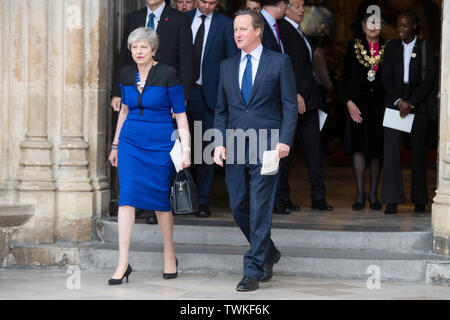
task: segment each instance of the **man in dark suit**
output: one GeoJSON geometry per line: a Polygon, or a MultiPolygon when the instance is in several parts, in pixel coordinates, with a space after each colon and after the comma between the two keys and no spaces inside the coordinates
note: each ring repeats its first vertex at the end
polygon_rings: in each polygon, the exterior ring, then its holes
{"type": "MultiPolygon", "coordinates": [[[[220,64],[223,59],[236,55],[239,52],[233,38],[233,23],[232,19],[213,11],[218,4],[218,0],[197,0],[197,10],[187,12],[191,20],[191,26],[194,42],[194,80],[189,107],[191,114],[192,120],[202,124],[202,137],[206,130],[213,128],[214,122],[214,112],[217,100],[217,94],[220,72],[220,64]]],[[[210,192],[214,176],[214,163],[207,164],[203,161],[202,156],[207,143],[197,139],[194,143],[194,164],[193,169],[199,195],[199,210],[195,215],[199,217],[210,217],[210,192]]],[[[191,126],[192,136],[194,136],[194,126],[191,126]]]]}
{"type": "Polygon", "coordinates": [[[282,40],[279,32],[279,28],[277,20],[279,20],[283,18],[286,12],[289,0],[267,0],[263,2],[263,8],[260,13],[263,18],[264,22],[264,29],[262,41],[262,45],[266,48],[271,50],[280,52],[284,54],[284,48],[282,40]]]}
{"type": "MultiPolygon", "coordinates": [[[[284,48],[286,54],[290,55],[296,80],[299,119],[297,132],[299,141],[303,143],[308,169],[308,174],[311,185],[311,191],[312,209],[325,210],[330,210],[334,209],[325,201],[325,184],[322,147],[320,135],[319,120],[318,109],[323,106],[319,87],[316,81],[313,66],[313,48],[301,29],[300,24],[303,20],[304,14],[304,0],[290,0],[285,18],[279,22],[279,30],[284,48]]],[[[300,207],[292,203],[289,196],[290,190],[288,181],[292,155],[292,151],[290,156],[280,162],[280,187],[277,195],[274,209],[274,213],[283,214],[288,214],[292,211],[299,211],[300,207]]]]}
{"type": "Polygon", "coordinates": [[[221,68],[217,106],[215,112],[215,126],[226,139],[226,144],[216,138],[214,157],[215,163],[223,167],[223,159],[227,160],[226,167],[226,180],[233,217],[250,244],[250,249],[244,257],[244,276],[237,286],[237,291],[251,291],[257,289],[259,281],[267,281],[271,279],[274,264],[278,262],[281,256],[271,239],[272,210],[275,197],[278,175],[261,175],[262,155],[265,150],[275,149],[277,155],[280,159],[288,156],[294,137],[297,120],[297,105],[295,87],[295,79],[289,57],[265,48],[260,44],[264,23],[260,15],[254,11],[244,10],[237,13],[234,23],[234,38],[241,53],[222,62],[221,68]],[[236,141],[240,141],[239,146],[235,145],[236,141]]]}
{"type": "MultiPolygon", "coordinates": [[[[415,115],[412,130],[409,135],[412,161],[411,170],[411,200],[415,205],[415,212],[424,212],[428,200],[427,191],[426,166],[426,140],[428,115],[427,114],[429,102],[434,88],[436,72],[433,49],[430,43],[419,39],[415,34],[419,25],[417,15],[406,11],[397,18],[397,31],[400,39],[390,41],[385,48],[383,67],[382,80],[386,93],[385,104],[387,108],[398,109],[403,117],[410,113],[415,115]]],[[[403,132],[385,127],[384,132],[383,178],[382,185],[381,201],[387,204],[384,214],[397,214],[397,204],[405,202],[400,154],[400,149],[403,132]]]]}
{"type": "Polygon", "coordinates": [[[140,27],[149,27],[155,29],[159,37],[160,44],[155,56],[155,60],[173,67],[177,70],[185,88],[185,94],[186,100],[189,100],[193,76],[192,35],[189,28],[190,24],[189,19],[185,14],[177,11],[166,4],[164,0],[147,0],[147,6],[140,10],[128,14],[126,20],[126,24],[121,45],[121,50],[118,59],[115,64],[114,81],[111,95],[113,98],[111,104],[115,111],[120,111],[121,101],[120,97],[121,93],[118,80],[120,72],[123,66],[134,64],[131,54],[127,47],[127,41],[131,32],[140,27]]]}

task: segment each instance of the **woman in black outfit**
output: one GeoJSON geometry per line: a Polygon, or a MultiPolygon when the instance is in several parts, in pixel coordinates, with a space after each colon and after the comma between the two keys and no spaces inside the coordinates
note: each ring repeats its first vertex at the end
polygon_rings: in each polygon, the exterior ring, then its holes
{"type": "Polygon", "coordinates": [[[347,107],[348,113],[344,144],[344,154],[353,156],[353,165],[357,190],[356,202],[351,206],[354,211],[364,209],[367,196],[364,189],[364,181],[366,161],[370,161],[370,189],[368,197],[371,210],[381,210],[381,205],[378,201],[377,191],[379,182],[383,145],[383,130],[382,126],[383,114],[384,91],[381,81],[383,55],[386,42],[380,36],[383,21],[378,21],[378,25],[374,24],[368,14],[363,20],[362,25],[364,37],[360,39],[354,39],[349,43],[345,57],[342,81],[343,97],[347,107]]]}

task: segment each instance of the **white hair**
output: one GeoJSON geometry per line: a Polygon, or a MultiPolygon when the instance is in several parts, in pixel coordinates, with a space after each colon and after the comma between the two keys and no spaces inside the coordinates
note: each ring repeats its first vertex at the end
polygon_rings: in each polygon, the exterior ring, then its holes
{"type": "Polygon", "coordinates": [[[149,42],[153,52],[154,52],[158,49],[159,45],[159,38],[155,31],[151,28],[146,28],[142,27],[135,30],[129,35],[128,40],[128,49],[131,50],[131,45],[139,41],[147,41],[149,42]]]}

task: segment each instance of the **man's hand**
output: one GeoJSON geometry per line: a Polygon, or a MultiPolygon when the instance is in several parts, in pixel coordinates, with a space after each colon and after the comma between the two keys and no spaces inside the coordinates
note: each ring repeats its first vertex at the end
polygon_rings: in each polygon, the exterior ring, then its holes
{"type": "Polygon", "coordinates": [[[121,107],[121,97],[113,97],[111,101],[111,107],[115,110],[113,111],[119,112],[121,107]]]}
{"type": "Polygon", "coordinates": [[[276,150],[280,159],[284,158],[288,156],[290,151],[290,146],[286,144],[280,143],[278,143],[276,147],[276,150]]]}
{"type": "Polygon", "coordinates": [[[223,167],[223,160],[226,160],[226,148],[222,146],[218,146],[220,147],[216,147],[214,151],[214,162],[218,165],[222,167],[223,167]]]}
{"type": "Polygon", "coordinates": [[[300,94],[297,94],[298,110],[299,114],[304,114],[306,111],[306,107],[305,102],[303,98],[300,94]]]}
{"type": "Polygon", "coordinates": [[[361,112],[360,111],[356,104],[351,100],[347,102],[347,106],[350,116],[354,122],[359,123],[361,123],[363,120],[361,116],[361,112]]]}
{"type": "Polygon", "coordinates": [[[400,116],[403,118],[407,116],[412,109],[412,105],[408,102],[404,100],[400,100],[397,104],[397,105],[399,108],[400,112],[400,116]]]}

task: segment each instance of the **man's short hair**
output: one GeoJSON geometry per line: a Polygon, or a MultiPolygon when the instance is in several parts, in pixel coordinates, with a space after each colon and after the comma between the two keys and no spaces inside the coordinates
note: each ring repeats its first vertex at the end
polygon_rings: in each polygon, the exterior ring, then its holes
{"type": "Polygon", "coordinates": [[[289,5],[289,0],[261,0],[261,5],[264,6],[276,6],[281,2],[283,2],[287,4],[285,5],[289,5]]]}
{"type": "Polygon", "coordinates": [[[250,15],[252,19],[252,25],[254,29],[261,29],[261,37],[262,37],[264,30],[264,21],[260,13],[250,10],[242,9],[244,10],[239,10],[235,13],[235,17],[245,15],[250,15]]]}

